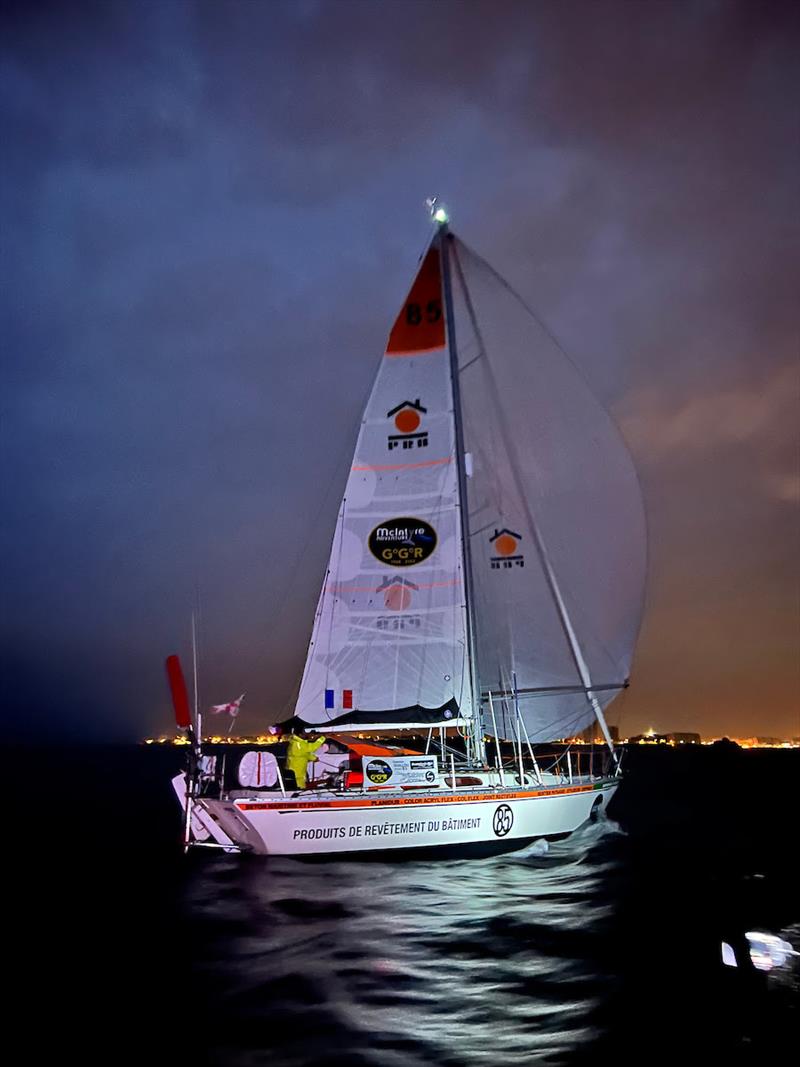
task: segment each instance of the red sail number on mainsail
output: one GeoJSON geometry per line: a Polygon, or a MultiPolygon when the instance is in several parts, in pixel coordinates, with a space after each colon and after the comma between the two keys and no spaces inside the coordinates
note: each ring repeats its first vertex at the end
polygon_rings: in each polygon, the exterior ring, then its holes
{"type": "Polygon", "coordinates": [[[438,248],[432,247],[427,253],[404,305],[391,331],[386,351],[386,356],[403,356],[438,350],[445,346],[445,321],[443,307],[440,257],[438,248]]]}

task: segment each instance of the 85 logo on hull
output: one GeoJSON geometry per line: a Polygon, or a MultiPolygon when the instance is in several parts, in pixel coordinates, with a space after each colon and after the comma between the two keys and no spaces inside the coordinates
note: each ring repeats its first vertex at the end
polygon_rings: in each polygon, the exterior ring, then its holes
{"type": "Polygon", "coordinates": [[[497,807],[493,817],[493,831],[497,837],[502,837],[508,834],[513,825],[514,818],[512,809],[507,804],[502,804],[497,807]]]}

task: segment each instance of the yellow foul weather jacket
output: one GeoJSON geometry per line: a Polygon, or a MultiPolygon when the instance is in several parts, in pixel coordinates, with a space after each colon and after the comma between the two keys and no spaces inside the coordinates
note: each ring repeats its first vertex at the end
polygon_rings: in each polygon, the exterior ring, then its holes
{"type": "Polygon", "coordinates": [[[313,741],[308,741],[297,735],[293,734],[289,737],[286,764],[287,768],[293,772],[299,788],[306,788],[306,773],[308,763],[316,760],[315,751],[326,741],[325,736],[313,741]]]}

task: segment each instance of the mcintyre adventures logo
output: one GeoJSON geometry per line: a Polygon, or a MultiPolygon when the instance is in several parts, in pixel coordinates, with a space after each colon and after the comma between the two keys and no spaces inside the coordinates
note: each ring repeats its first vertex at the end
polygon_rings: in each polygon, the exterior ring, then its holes
{"type": "Polygon", "coordinates": [[[396,567],[405,567],[417,565],[430,557],[436,548],[437,540],[436,532],[430,524],[417,518],[402,517],[387,520],[374,528],[368,537],[368,547],[373,556],[385,565],[396,567]]]}

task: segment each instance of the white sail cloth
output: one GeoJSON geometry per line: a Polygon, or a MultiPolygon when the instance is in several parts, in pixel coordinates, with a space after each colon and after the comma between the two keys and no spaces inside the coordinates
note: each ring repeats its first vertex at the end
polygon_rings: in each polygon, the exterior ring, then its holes
{"type": "Polygon", "coordinates": [[[503,280],[460,242],[453,242],[461,394],[466,446],[474,461],[468,489],[478,660],[482,690],[507,695],[494,701],[499,734],[514,736],[514,678],[520,707],[531,742],[573,736],[596,717],[584,691],[587,678],[601,707],[607,706],[627,681],[642,611],[646,564],[644,511],[636,472],[619,432],[577,370],[503,280]]]}
{"type": "Polygon", "coordinates": [[[447,239],[453,268],[454,311],[465,446],[469,454],[467,489],[477,666],[482,694],[493,691],[498,734],[515,737],[517,701],[531,742],[572,736],[591,723],[627,682],[641,616],[646,565],[644,512],[637,477],[621,436],[576,369],[517,296],[483,261],[442,231],[428,252],[393,329],[364,415],[334,537],[296,708],[302,722],[346,728],[349,722],[378,726],[430,725],[473,716],[451,373],[442,299],[440,242],[447,239]]]}

